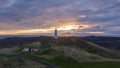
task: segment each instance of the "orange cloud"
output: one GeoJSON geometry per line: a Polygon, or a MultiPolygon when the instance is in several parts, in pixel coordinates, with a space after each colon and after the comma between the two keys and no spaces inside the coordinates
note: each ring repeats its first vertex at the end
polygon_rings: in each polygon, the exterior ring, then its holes
{"type": "Polygon", "coordinates": [[[105,32],[88,32],[86,33],[95,34],[105,34],[105,32]]]}
{"type": "MultiPolygon", "coordinates": [[[[43,29],[31,29],[33,28],[29,29],[13,29],[15,30],[11,29],[13,30],[8,30],[0,31],[0,35],[15,35],[28,34],[40,34],[49,33],[53,33],[54,31],[54,29],[58,28],[56,29],[61,30],[58,32],[62,33],[66,33],[66,31],[70,32],[74,30],[84,29],[92,27],[89,25],[82,24],[78,24],[75,22],[68,22],[66,23],[58,24],[54,25],[51,27],[50,27],[43,29]]],[[[16,27],[16,26],[15,25],[15,27],[16,27]]],[[[12,28],[13,28],[13,27],[12,26],[12,28]]]]}
{"type": "Polygon", "coordinates": [[[92,26],[83,24],[78,24],[75,22],[67,22],[69,23],[65,23],[54,25],[55,26],[49,28],[53,29],[57,29],[56,28],[59,30],[76,30],[81,29],[90,28],[92,26]]]}
{"type": "Polygon", "coordinates": [[[26,34],[37,34],[40,33],[38,34],[45,33],[50,33],[52,31],[48,29],[29,29],[27,30],[14,30],[4,31],[0,31],[0,35],[13,35],[26,34]]]}

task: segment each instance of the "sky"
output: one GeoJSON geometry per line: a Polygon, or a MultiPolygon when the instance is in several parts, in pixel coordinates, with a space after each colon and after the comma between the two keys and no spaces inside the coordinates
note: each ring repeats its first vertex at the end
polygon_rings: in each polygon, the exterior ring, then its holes
{"type": "Polygon", "coordinates": [[[120,0],[0,0],[0,35],[51,35],[54,33],[54,29],[58,29],[58,31],[59,35],[64,36],[86,36],[90,35],[103,36],[120,36],[120,0]]]}

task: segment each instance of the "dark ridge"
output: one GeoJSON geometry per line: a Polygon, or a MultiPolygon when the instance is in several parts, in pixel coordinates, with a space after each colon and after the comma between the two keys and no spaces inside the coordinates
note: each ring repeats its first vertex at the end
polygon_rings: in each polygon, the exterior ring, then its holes
{"type": "Polygon", "coordinates": [[[110,48],[114,49],[115,48],[120,49],[120,37],[101,37],[97,36],[99,37],[95,36],[91,36],[87,37],[84,37],[82,38],[88,41],[90,41],[97,44],[103,46],[101,47],[110,48]]]}
{"type": "Polygon", "coordinates": [[[0,48],[4,48],[13,47],[19,45],[28,44],[34,42],[43,40],[44,42],[46,38],[47,39],[52,38],[50,37],[45,36],[41,36],[39,37],[13,37],[2,39],[0,39],[0,48]]]}

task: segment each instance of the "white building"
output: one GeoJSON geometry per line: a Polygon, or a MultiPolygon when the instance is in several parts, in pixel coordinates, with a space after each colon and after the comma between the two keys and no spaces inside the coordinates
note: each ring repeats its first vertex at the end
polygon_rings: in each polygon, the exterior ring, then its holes
{"type": "Polygon", "coordinates": [[[23,48],[22,51],[25,52],[29,52],[30,50],[30,48],[23,48]]]}
{"type": "Polygon", "coordinates": [[[37,52],[39,50],[36,48],[23,48],[22,51],[25,52],[37,52]]]}
{"type": "Polygon", "coordinates": [[[58,37],[57,29],[55,29],[54,36],[55,39],[59,38],[58,37]]]}

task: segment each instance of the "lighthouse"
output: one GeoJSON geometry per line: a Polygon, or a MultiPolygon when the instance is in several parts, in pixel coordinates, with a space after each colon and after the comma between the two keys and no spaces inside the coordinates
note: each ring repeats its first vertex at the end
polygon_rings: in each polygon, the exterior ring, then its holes
{"type": "Polygon", "coordinates": [[[57,29],[55,29],[54,34],[54,38],[57,39],[58,38],[57,29]]]}

